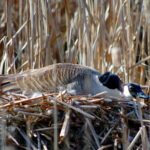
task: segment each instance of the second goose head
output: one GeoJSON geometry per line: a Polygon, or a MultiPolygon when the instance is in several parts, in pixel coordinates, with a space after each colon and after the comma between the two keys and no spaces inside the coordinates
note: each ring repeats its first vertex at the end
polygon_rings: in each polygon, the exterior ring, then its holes
{"type": "Polygon", "coordinates": [[[138,84],[134,83],[130,83],[124,84],[119,77],[115,74],[109,73],[111,72],[107,72],[103,74],[99,77],[100,82],[104,85],[102,86],[104,86],[108,88],[109,89],[110,89],[115,92],[116,89],[120,94],[123,97],[128,99],[137,98],[150,99],[150,97],[143,92],[141,86],[138,84]]]}

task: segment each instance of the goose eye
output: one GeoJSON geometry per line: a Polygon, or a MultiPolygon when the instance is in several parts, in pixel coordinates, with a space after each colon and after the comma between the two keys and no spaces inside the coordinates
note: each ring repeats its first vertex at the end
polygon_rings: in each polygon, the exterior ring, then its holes
{"type": "Polygon", "coordinates": [[[129,86],[129,90],[131,91],[135,91],[137,89],[133,88],[135,87],[129,86]]]}

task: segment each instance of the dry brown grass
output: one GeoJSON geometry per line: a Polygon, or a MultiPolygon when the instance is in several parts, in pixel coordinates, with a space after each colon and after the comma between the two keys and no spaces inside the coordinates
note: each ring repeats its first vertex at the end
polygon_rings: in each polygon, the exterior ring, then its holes
{"type": "MultiPolygon", "coordinates": [[[[108,70],[119,74],[123,81],[128,82],[136,82],[145,85],[150,85],[149,77],[150,78],[149,68],[150,60],[150,15],[149,11],[150,3],[146,0],[90,0],[17,0],[0,0],[0,74],[6,74],[15,73],[32,68],[39,68],[51,64],[59,62],[66,62],[77,63],[94,67],[103,73],[108,70]]],[[[85,117],[86,122],[84,128],[76,119],[74,122],[79,128],[84,130],[85,136],[85,143],[76,143],[83,144],[84,149],[107,149],[107,145],[111,148],[118,149],[119,143],[125,149],[132,149],[131,146],[135,149],[139,146],[140,148],[145,150],[150,148],[148,143],[150,131],[149,121],[150,115],[148,111],[149,109],[149,102],[144,110],[140,108],[140,113],[142,118],[138,118],[135,122],[140,122],[139,129],[127,127],[126,119],[117,115],[118,117],[119,124],[114,131],[116,121],[111,127],[106,125],[107,127],[103,133],[97,133],[101,130],[96,128],[96,125],[89,118],[85,117]],[[138,141],[134,143],[136,134],[138,141]],[[113,135],[117,135],[119,138],[115,137],[113,141],[113,135]],[[131,136],[134,140],[128,140],[131,136]],[[147,120],[146,125],[143,119],[147,120]],[[140,140],[138,135],[142,135],[140,140]],[[106,148],[101,146],[105,144],[106,148]],[[92,133],[92,137],[88,134],[92,133]]],[[[5,131],[7,123],[14,121],[2,117],[5,116],[5,110],[1,116],[1,141],[3,150],[6,144],[5,138],[8,136],[5,131]]],[[[41,133],[37,131],[38,140],[56,143],[50,148],[55,150],[60,146],[58,143],[58,136],[54,136],[54,140],[51,136],[46,135],[46,140],[40,139],[41,133]]],[[[41,144],[40,142],[35,144],[29,142],[31,137],[30,133],[26,133],[23,137],[25,137],[26,146],[32,149],[36,149],[40,148],[36,144],[41,144]]],[[[54,128],[55,124],[51,123],[52,117],[45,126],[50,128],[52,124],[56,135],[58,131],[54,128]]],[[[26,131],[30,132],[33,126],[29,124],[26,124],[26,131]]],[[[17,129],[20,135],[25,129],[17,127],[17,129]]],[[[73,145],[75,148],[76,142],[70,141],[72,147],[69,150],[73,150],[73,145]]],[[[59,118],[56,118],[58,112],[56,110],[54,120],[56,123],[59,118]]],[[[110,109],[114,112],[116,107],[111,104],[110,109]]],[[[77,133],[71,128],[72,136],[77,133]]],[[[66,149],[68,148],[69,142],[65,141],[66,149]]],[[[103,120],[102,116],[101,121],[109,121],[108,117],[103,120]]],[[[119,110],[119,101],[116,105],[118,112],[119,110]]],[[[16,114],[11,112],[14,118],[16,114]]],[[[81,119],[82,117],[77,115],[76,117],[81,119]]],[[[28,121],[31,119],[27,119],[25,113],[24,116],[28,121]]],[[[109,112],[105,110],[108,113],[103,116],[107,116],[109,112]]],[[[82,149],[82,147],[78,147],[78,150],[82,149]]],[[[123,115],[127,116],[125,111],[123,115]]],[[[64,118],[61,116],[61,122],[64,118]]],[[[134,108],[129,111],[133,112],[134,108]]],[[[8,109],[7,113],[11,110],[12,109],[8,109]]],[[[52,106],[58,107],[56,104],[52,106]]],[[[38,125],[42,125],[40,121],[38,125]]],[[[29,109],[32,106],[28,105],[29,109]]],[[[122,106],[122,112],[124,110],[122,106]]]]}

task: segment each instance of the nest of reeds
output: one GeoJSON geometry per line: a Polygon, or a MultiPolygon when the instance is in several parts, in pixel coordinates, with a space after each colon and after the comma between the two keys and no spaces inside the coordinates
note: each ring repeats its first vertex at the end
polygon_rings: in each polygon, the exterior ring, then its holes
{"type": "Polygon", "coordinates": [[[1,95],[0,113],[1,135],[1,139],[2,147],[7,145],[8,147],[16,149],[23,149],[54,150],[58,149],[63,150],[83,150],[126,149],[149,149],[149,142],[150,117],[150,113],[148,110],[149,102],[133,101],[121,100],[113,98],[113,100],[105,97],[105,93],[101,93],[97,96],[88,96],[84,95],[80,96],[72,96],[65,92],[61,93],[54,93],[46,94],[32,98],[25,97],[23,94],[21,95],[10,93],[12,94],[5,94],[1,95]]]}
{"type": "MultiPolygon", "coordinates": [[[[40,68],[47,65],[60,62],[64,62],[77,63],[91,66],[103,73],[109,70],[118,74],[123,78],[125,82],[133,82],[144,85],[150,85],[150,75],[149,71],[150,65],[150,49],[149,42],[150,24],[149,1],[133,0],[112,1],[104,0],[88,0],[84,1],[80,0],[28,0],[24,1],[18,0],[0,0],[0,74],[10,74],[33,68],[40,68]]],[[[7,94],[0,93],[0,149],[6,149],[6,147],[11,149],[30,149],[49,150],[53,149],[68,150],[84,150],[129,149],[140,149],[149,150],[150,132],[150,125],[149,102],[145,100],[142,104],[141,100],[131,101],[113,99],[113,101],[106,98],[102,94],[100,98],[87,96],[71,96],[66,93],[61,94],[57,93],[46,94],[40,97],[30,98],[23,95],[17,95],[13,93],[7,94]]]]}

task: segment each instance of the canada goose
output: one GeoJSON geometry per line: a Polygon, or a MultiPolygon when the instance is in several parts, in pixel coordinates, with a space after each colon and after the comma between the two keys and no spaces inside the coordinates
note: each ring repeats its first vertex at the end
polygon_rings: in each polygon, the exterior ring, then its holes
{"type": "Polygon", "coordinates": [[[62,63],[58,63],[60,64],[55,64],[38,69],[32,69],[19,74],[15,74],[3,76],[0,76],[0,88],[2,92],[5,92],[13,90],[19,90],[27,92],[54,92],[62,90],[66,90],[70,93],[76,95],[80,95],[89,94],[94,95],[101,92],[105,91],[107,92],[107,96],[119,97],[129,97],[127,98],[136,97],[140,97],[146,99],[150,98],[145,94],[144,94],[141,88],[138,84],[128,83],[130,84],[124,84],[117,75],[107,72],[103,74],[101,74],[96,70],[89,67],[76,64],[62,63]]]}

